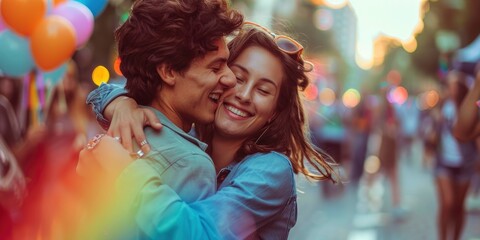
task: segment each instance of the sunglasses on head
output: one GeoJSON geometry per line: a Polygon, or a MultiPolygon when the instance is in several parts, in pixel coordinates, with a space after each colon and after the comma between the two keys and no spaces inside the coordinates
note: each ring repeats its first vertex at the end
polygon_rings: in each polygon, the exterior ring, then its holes
{"type": "MultiPolygon", "coordinates": [[[[289,55],[294,57],[296,61],[302,60],[301,55],[303,52],[304,47],[299,43],[293,39],[285,35],[277,35],[267,28],[256,23],[247,21],[242,25],[245,27],[254,27],[261,30],[271,36],[279,49],[285,53],[289,55]]],[[[307,61],[303,61],[306,66],[304,66],[306,71],[310,71],[313,70],[313,64],[307,61]]]]}

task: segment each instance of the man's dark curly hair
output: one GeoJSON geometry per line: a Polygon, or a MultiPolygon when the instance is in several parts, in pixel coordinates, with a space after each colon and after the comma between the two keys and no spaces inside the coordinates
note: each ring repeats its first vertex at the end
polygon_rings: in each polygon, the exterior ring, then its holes
{"type": "Polygon", "coordinates": [[[152,102],[158,88],[163,83],[156,70],[158,65],[165,64],[171,69],[181,73],[186,71],[194,59],[205,56],[208,52],[218,50],[214,42],[224,36],[228,35],[240,27],[243,22],[243,16],[235,10],[229,9],[225,0],[137,0],[133,5],[129,19],[115,31],[115,37],[118,43],[118,51],[121,62],[120,68],[123,74],[127,79],[126,88],[129,92],[129,96],[136,100],[139,104],[148,105],[152,102]]]}

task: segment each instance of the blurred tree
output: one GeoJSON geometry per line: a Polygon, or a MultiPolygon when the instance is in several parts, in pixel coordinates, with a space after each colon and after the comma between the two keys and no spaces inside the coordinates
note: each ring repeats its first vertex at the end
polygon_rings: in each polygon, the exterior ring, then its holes
{"type": "MultiPolygon", "coordinates": [[[[417,37],[418,48],[412,55],[413,66],[421,72],[433,77],[437,77],[439,63],[442,53],[438,46],[437,41],[439,36],[438,32],[445,31],[455,34],[458,38],[460,43],[458,47],[464,47],[471,43],[480,33],[480,14],[477,13],[480,8],[480,1],[476,0],[439,0],[435,2],[429,2],[430,10],[425,16],[425,26],[423,31],[417,37]]],[[[451,52],[446,52],[447,55],[451,55],[451,52]]]]}

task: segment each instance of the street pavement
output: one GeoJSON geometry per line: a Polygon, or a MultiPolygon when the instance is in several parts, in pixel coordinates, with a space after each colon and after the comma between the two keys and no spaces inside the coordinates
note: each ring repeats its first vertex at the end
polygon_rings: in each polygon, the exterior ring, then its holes
{"type": "MultiPolygon", "coordinates": [[[[401,198],[402,206],[401,211],[396,211],[391,207],[390,190],[389,185],[385,178],[380,174],[365,176],[376,176],[371,178],[364,177],[357,188],[350,183],[339,185],[333,185],[328,182],[313,183],[298,175],[297,179],[298,203],[298,218],[296,226],[291,231],[289,239],[314,240],[324,239],[330,240],[437,240],[436,220],[437,204],[436,191],[432,167],[424,167],[421,163],[421,144],[415,144],[414,153],[411,159],[401,158],[399,164],[399,173],[401,189],[401,198]],[[370,179],[370,184],[365,180],[370,179]]],[[[469,199],[469,205],[462,240],[480,240],[480,196],[469,199]],[[473,203],[477,206],[472,209],[473,203]]]]}

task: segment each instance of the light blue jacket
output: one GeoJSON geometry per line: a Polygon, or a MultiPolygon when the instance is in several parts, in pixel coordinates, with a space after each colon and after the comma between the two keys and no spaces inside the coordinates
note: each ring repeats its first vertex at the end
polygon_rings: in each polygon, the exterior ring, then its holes
{"type": "MultiPolygon", "coordinates": [[[[159,239],[287,239],[290,229],[295,225],[297,217],[296,187],[291,163],[285,155],[275,152],[259,153],[248,156],[239,162],[236,162],[221,170],[217,176],[218,191],[213,195],[198,201],[190,202],[184,199],[175,188],[165,182],[161,176],[146,164],[138,163],[136,178],[146,180],[134,181],[144,184],[144,188],[151,189],[154,194],[150,196],[150,191],[144,192],[135,192],[134,189],[140,189],[137,185],[122,181],[117,181],[117,186],[132,185],[131,204],[137,198],[142,199],[142,208],[135,217],[136,223],[148,237],[159,239]]],[[[104,84],[90,94],[86,102],[92,104],[98,120],[103,122],[104,127],[109,125],[101,114],[108,103],[112,100],[125,92],[121,87],[108,84],[104,84]]],[[[151,142],[152,146],[158,144],[151,142]]]]}

